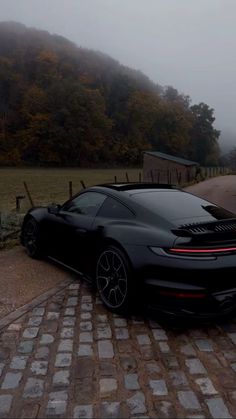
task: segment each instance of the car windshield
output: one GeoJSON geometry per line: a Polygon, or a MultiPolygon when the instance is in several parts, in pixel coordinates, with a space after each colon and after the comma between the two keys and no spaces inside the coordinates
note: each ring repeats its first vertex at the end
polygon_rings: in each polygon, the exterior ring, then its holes
{"type": "Polygon", "coordinates": [[[164,190],[152,191],[149,190],[145,191],[135,191],[132,195],[133,199],[153,212],[161,216],[167,220],[177,225],[186,223],[199,222],[207,222],[232,218],[236,217],[235,214],[191,194],[175,190],[164,190]]]}

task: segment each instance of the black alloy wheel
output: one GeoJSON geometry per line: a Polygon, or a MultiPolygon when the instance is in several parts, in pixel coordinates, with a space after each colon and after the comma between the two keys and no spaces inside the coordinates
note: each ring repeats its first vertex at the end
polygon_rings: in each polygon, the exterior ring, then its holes
{"type": "Polygon", "coordinates": [[[43,255],[40,249],[39,240],[39,230],[37,222],[32,218],[29,218],[25,223],[24,227],[23,228],[23,243],[26,249],[28,255],[33,258],[39,258],[43,255]]]}
{"type": "Polygon", "coordinates": [[[130,269],[128,261],[125,255],[117,248],[113,246],[110,246],[101,253],[97,261],[96,274],[96,283],[99,295],[105,306],[111,310],[116,311],[126,311],[128,303],[130,299],[130,269]]]}

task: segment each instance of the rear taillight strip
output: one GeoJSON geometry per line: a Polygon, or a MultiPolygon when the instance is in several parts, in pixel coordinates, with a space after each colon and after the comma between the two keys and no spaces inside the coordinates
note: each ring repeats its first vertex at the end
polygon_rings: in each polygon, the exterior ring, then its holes
{"type": "Polygon", "coordinates": [[[216,253],[227,252],[236,251],[236,247],[226,247],[228,248],[223,248],[205,249],[195,249],[177,248],[173,248],[169,249],[170,252],[175,253],[191,253],[189,254],[198,253],[202,254],[209,253],[216,253]]]}

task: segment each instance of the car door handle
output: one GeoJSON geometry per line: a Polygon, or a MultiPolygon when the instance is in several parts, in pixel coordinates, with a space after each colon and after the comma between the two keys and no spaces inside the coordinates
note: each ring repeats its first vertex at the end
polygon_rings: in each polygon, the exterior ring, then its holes
{"type": "Polygon", "coordinates": [[[82,228],[78,228],[77,230],[76,228],[76,232],[80,235],[85,235],[87,232],[87,230],[82,228]]]}

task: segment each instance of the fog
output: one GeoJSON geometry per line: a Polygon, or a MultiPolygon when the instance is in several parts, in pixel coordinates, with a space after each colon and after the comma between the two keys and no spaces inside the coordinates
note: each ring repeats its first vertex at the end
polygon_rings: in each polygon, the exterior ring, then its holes
{"type": "Polygon", "coordinates": [[[236,28],[236,0],[72,0],[0,0],[0,21],[9,20],[17,21],[34,27],[65,36],[80,46],[102,51],[112,56],[123,64],[142,71],[154,81],[161,85],[172,85],[182,93],[190,95],[193,103],[205,102],[211,107],[215,109],[216,127],[222,131],[220,143],[224,151],[236,145],[235,111],[236,107],[236,57],[235,50],[236,28]]]}

